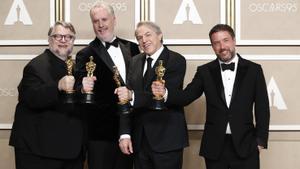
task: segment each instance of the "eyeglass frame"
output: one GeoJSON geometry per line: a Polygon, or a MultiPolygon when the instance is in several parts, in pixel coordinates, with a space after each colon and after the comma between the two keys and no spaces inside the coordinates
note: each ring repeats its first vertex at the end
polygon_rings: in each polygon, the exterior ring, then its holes
{"type": "Polygon", "coordinates": [[[68,34],[64,35],[60,34],[54,34],[49,36],[53,38],[57,41],[62,41],[60,40],[65,39],[65,41],[69,42],[70,41],[75,39],[75,36],[73,35],[68,34]]]}

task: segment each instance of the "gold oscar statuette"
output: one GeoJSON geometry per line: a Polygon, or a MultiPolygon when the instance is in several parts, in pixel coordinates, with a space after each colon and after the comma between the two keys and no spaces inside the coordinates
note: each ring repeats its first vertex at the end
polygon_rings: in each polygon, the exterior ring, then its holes
{"type": "MultiPolygon", "coordinates": [[[[64,94],[63,95],[63,102],[66,103],[74,103],[75,101],[75,90],[71,89],[72,90],[66,90],[64,94]]],[[[67,70],[67,76],[73,76],[72,74],[74,66],[74,63],[71,56],[68,56],[65,62],[67,70]]]]}
{"type": "MultiPolygon", "coordinates": [[[[166,69],[163,65],[163,60],[159,60],[159,64],[155,69],[156,77],[157,75],[156,81],[158,81],[162,83],[165,83],[164,79],[163,81],[164,74],[165,76],[166,69]]],[[[157,110],[162,110],[166,109],[165,105],[164,104],[164,100],[163,96],[159,95],[154,95],[153,99],[154,103],[152,107],[152,109],[157,110]]]]}
{"type": "MultiPolygon", "coordinates": [[[[95,76],[93,74],[96,68],[96,64],[97,63],[93,62],[93,58],[94,60],[93,56],[90,56],[89,58],[89,62],[86,63],[85,66],[86,64],[87,77],[91,77],[95,76]]],[[[83,98],[81,102],[83,103],[90,104],[94,104],[95,102],[94,98],[94,94],[93,91],[89,91],[84,93],[83,94],[83,98]]]]}
{"type": "MultiPolygon", "coordinates": [[[[130,113],[130,108],[129,101],[127,100],[123,100],[125,101],[119,101],[118,104],[118,110],[120,114],[126,114],[130,113]]],[[[116,84],[117,88],[122,86],[121,83],[120,78],[120,74],[116,66],[113,66],[113,78],[116,84]]]]}
{"type": "Polygon", "coordinates": [[[92,57],[94,56],[90,56],[89,59],[90,59],[89,62],[86,63],[86,65],[87,77],[93,77],[93,72],[95,71],[96,67],[96,65],[93,61],[94,58],[92,57]]]}

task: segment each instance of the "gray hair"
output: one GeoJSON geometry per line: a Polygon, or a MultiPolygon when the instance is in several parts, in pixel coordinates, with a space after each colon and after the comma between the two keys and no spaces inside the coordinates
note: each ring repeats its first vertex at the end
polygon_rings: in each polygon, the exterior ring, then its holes
{"type": "MultiPolygon", "coordinates": [[[[148,27],[150,29],[154,31],[157,35],[162,34],[161,28],[156,24],[154,22],[148,21],[142,21],[138,23],[136,27],[135,34],[136,38],[137,36],[137,28],[141,27],[142,26],[148,27]]],[[[163,36],[160,42],[163,43],[163,36]]]]}
{"type": "Polygon", "coordinates": [[[52,33],[54,28],[60,25],[61,26],[67,29],[68,29],[73,33],[74,33],[75,36],[76,32],[74,27],[71,23],[63,21],[56,21],[54,25],[50,27],[48,32],[48,36],[51,36],[52,33]]]}
{"type": "Polygon", "coordinates": [[[114,10],[112,6],[109,4],[105,2],[101,1],[102,2],[96,2],[92,7],[90,10],[90,16],[92,12],[97,8],[102,8],[106,10],[107,10],[110,15],[115,16],[114,10]]]}
{"type": "MultiPolygon", "coordinates": [[[[149,28],[155,32],[157,34],[162,34],[162,32],[159,26],[153,22],[149,21],[142,21],[137,24],[137,28],[142,27],[140,26],[145,26],[149,28]]],[[[135,31],[135,36],[137,36],[137,31],[135,31]]]]}

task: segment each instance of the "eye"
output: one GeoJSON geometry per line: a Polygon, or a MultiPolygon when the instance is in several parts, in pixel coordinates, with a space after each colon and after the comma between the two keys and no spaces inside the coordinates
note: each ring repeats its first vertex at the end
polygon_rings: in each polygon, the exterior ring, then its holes
{"type": "Polygon", "coordinates": [[[216,41],[211,43],[213,44],[211,45],[215,46],[221,43],[216,41]]]}
{"type": "Polygon", "coordinates": [[[151,35],[151,33],[146,33],[145,35],[146,37],[150,37],[151,35]]]}
{"type": "Polygon", "coordinates": [[[137,39],[138,41],[142,39],[142,36],[137,36],[137,39]]]}
{"type": "Polygon", "coordinates": [[[72,35],[65,35],[65,39],[68,41],[73,39],[75,37],[72,35]]]}

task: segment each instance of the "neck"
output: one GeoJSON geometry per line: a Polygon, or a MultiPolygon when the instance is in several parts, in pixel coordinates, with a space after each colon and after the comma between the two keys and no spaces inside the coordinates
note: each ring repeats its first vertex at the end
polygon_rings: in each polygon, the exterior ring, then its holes
{"type": "Polygon", "coordinates": [[[66,60],[68,56],[64,56],[60,55],[56,52],[51,49],[49,50],[58,58],[64,61],[66,61],[66,60]]]}
{"type": "Polygon", "coordinates": [[[103,38],[98,37],[99,40],[103,42],[111,42],[117,37],[114,35],[110,36],[112,37],[105,39],[101,39],[103,38]]]}

